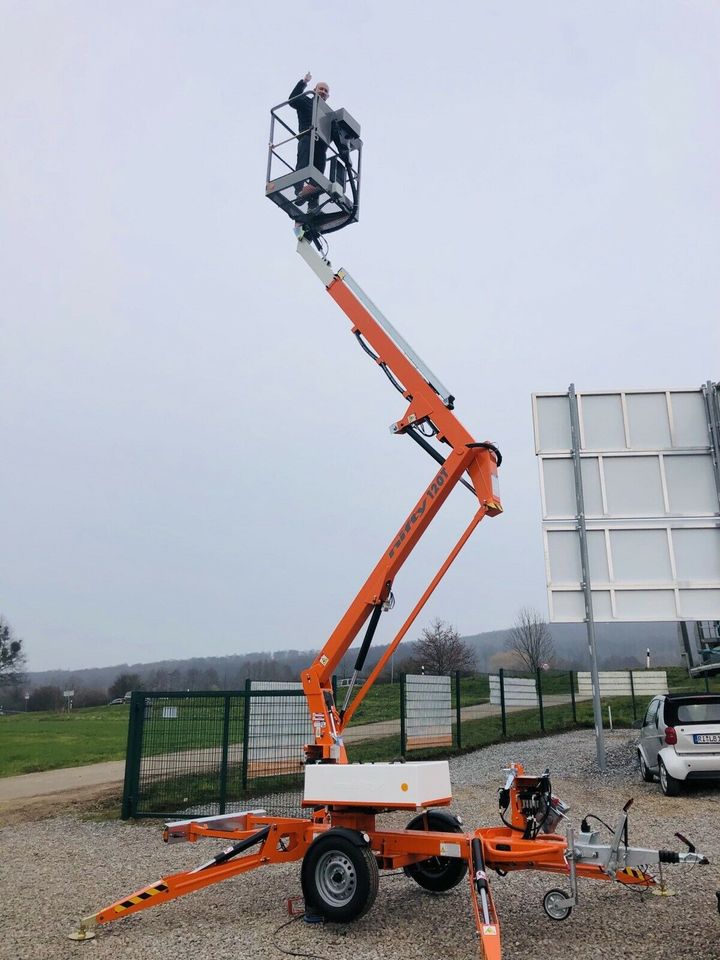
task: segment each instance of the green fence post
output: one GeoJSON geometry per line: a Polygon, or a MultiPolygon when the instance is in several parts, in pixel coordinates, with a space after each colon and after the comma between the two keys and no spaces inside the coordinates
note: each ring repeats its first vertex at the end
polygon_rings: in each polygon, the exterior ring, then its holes
{"type": "Polygon", "coordinates": [[[230,722],[230,695],[226,694],[224,698],[223,721],[221,748],[220,782],[219,795],[219,814],[225,814],[226,808],[228,769],[229,730],[230,722]]]}
{"type": "Polygon", "coordinates": [[[244,695],[245,699],[244,704],[243,737],[242,779],[242,789],[247,791],[248,781],[249,743],[250,713],[251,699],[251,679],[246,677],[244,695]]]}
{"type": "Polygon", "coordinates": [[[577,722],[576,707],[576,703],[574,685],[574,678],[572,669],[569,673],[570,689],[572,709],[573,723],[576,724],[577,722]]]}
{"type": "Polygon", "coordinates": [[[402,672],[400,686],[400,738],[401,756],[404,758],[407,752],[406,735],[406,674],[402,672]]]}
{"type": "Polygon", "coordinates": [[[536,678],[538,701],[539,706],[540,724],[541,730],[544,734],[545,730],[542,687],[541,673],[540,669],[536,669],[536,678]]]}
{"type": "Polygon", "coordinates": [[[501,718],[502,734],[504,738],[507,734],[507,729],[506,714],[505,699],[504,676],[504,669],[500,667],[499,672],[500,700],[501,710],[501,718]]]}
{"type": "Polygon", "coordinates": [[[629,672],[632,703],[633,720],[637,720],[636,701],[633,672],[631,669],[629,672]]]}
{"type": "Polygon", "coordinates": [[[133,691],[131,695],[126,753],[126,761],[121,813],[121,818],[125,820],[137,816],[139,803],[139,789],[145,707],[145,694],[141,691],[133,691]]]}
{"type": "Polygon", "coordinates": [[[461,729],[461,694],[460,671],[456,671],[455,678],[456,708],[456,729],[457,733],[456,737],[457,743],[457,747],[461,748],[462,744],[461,729]]]}

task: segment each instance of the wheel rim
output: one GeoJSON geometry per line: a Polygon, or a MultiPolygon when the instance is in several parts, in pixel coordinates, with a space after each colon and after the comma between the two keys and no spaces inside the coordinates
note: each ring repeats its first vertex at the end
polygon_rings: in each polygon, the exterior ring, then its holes
{"type": "Polygon", "coordinates": [[[444,873],[448,866],[449,860],[445,857],[434,856],[422,861],[417,865],[425,874],[437,877],[444,873]]]}
{"type": "Polygon", "coordinates": [[[640,771],[642,776],[645,777],[647,773],[647,768],[646,764],[642,755],[640,755],[640,771]]]}
{"type": "Polygon", "coordinates": [[[660,760],[659,767],[659,777],[661,785],[663,792],[667,792],[667,773],[663,764],[660,760]]]}
{"type": "Polygon", "coordinates": [[[554,891],[546,895],[545,902],[546,912],[554,919],[564,919],[570,909],[564,904],[566,898],[562,893],[554,891]]]}
{"type": "Polygon", "coordinates": [[[347,905],[355,894],[357,887],[357,875],[351,860],[345,855],[338,851],[329,851],[320,857],[315,870],[316,886],[326,904],[335,907],[341,907],[347,905]]]}

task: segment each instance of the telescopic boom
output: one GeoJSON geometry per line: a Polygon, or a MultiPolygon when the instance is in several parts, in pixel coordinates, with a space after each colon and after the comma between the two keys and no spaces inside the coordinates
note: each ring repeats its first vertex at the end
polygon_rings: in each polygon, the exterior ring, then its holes
{"type": "Polygon", "coordinates": [[[341,731],[476,525],[486,516],[495,516],[502,512],[497,476],[501,455],[492,442],[476,442],[454,414],[454,397],[388,321],[345,270],[334,271],[329,262],[316,253],[306,239],[299,240],[298,251],[351,322],[353,332],[363,348],[381,368],[409,404],[403,417],[391,426],[392,433],[409,435],[442,465],[423,492],[311,666],[301,674],[312,719],[315,741],[306,747],[307,760],[346,761],[341,731]],[[382,612],[393,605],[392,589],[395,577],[457,483],[467,486],[479,502],[475,515],[352,704],[349,704],[352,686],[364,663],[382,612]],[[366,623],[367,627],[355,666],[353,679],[342,709],[335,706],[330,678],[366,623]],[[430,437],[451,448],[445,457],[425,438],[430,437]]]}

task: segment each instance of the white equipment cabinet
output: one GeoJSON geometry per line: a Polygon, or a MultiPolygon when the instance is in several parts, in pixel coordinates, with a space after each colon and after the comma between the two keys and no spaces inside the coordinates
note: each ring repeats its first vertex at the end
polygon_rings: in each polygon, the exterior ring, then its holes
{"type": "Polygon", "coordinates": [[[445,760],[427,762],[348,764],[312,764],[305,767],[304,806],[323,806],[327,804],[384,808],[417,809],[429,806],[450,804],[452,797],[448,764],[445,760]]]}

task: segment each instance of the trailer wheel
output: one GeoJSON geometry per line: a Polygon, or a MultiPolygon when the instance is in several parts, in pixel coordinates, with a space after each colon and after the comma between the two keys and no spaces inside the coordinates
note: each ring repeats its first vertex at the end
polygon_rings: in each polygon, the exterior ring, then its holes
{"type": "Polygon", "coordinates": [[[572,906],[567,904],[568,898],[564,892],[558,889],[552,889],[546,893],[543,899],[543,908],[548,917],[556,921],[561,921],[567,919],[572,911],[572,906]]]}
{"type": "MultiPolygon", "coordinates": [[[[452,889],[464,878],[467,872],[467,862],[462,858],[435,856],[404,867],[404,873],[425,889],[432,892],[442,892],[452,889]]],[[[454,816],[440,811],[430,811],[419,815],[409,822],[406,829],[411,830],[426,830],[430,831],[462,833],[462,827],[454,816]]]]}
{"type": "Polygon", "coordinates": [[[306,905],[327,919],[336,922],[348,922],[358,919],[368,911],[374,902],[378,891],[379,877],[377,862],[371,850],[358,833],[358,842],[330,829],[313,842],[303,860],[301,871],[301,883],[306,905]]]}

